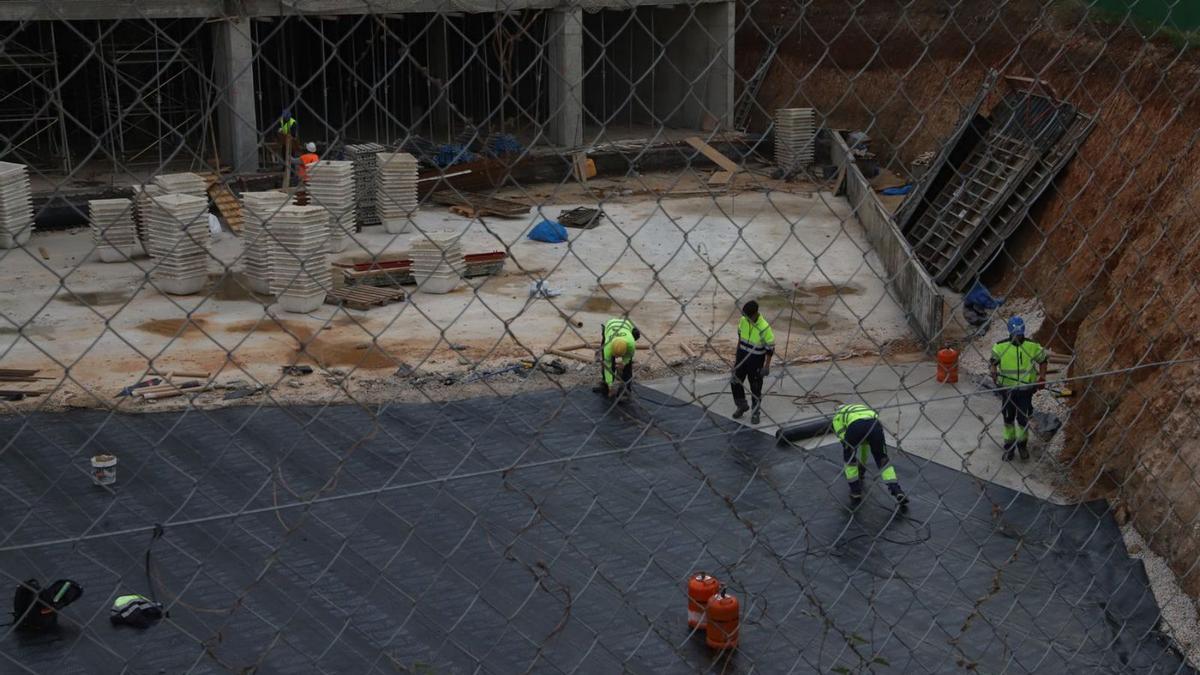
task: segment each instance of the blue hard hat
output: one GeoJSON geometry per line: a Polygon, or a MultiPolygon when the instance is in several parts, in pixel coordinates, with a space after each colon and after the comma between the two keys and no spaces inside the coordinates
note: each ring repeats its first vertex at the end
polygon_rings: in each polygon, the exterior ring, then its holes
{"type": "Polygon", "coordinates": [[[1024,336],[1025,332],[1025,321],[1020,317],[1011,317],[1007,323],[1007,328],[1009,336],[1024,336]]]}

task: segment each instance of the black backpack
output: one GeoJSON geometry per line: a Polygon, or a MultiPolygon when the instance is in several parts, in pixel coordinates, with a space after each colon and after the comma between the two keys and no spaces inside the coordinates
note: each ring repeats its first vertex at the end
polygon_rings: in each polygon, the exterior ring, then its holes
{"type": "Polygon", "coordinates": [[[58,611],[70,604],[82,596],[83,590],[76,582],[65,579],[59,579],[44,589],[36,579],[30,579],[18,585],[14,593],[13,604],[13,621],[17,630],[34,631],[50,630],[57,627],[58,611]]]}

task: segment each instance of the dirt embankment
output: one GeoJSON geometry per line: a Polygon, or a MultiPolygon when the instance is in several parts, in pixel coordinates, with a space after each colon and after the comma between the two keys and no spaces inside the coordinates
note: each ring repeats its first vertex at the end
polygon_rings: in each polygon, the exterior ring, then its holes
{"type": "MultiPolygon", "coordinates": [[[[985,0],[950,3],[917,0],[901,12],[901,3],[816,3],[789,35],[758,97],[761,111],[808,104],[817,108],[834,127],[868,129],[881,153],[906,163],[936,145],[955,123],[961,106],[973,97],[988,68],[1001,68],[1006,74],[1043,77],[1067,100],[1099,118],[1097,126],[1071,165],[1012,242],[988,279],[999,295],[1038,297],[1048,313],[1040,339],[1073,348],[1078,357],[1070,375],[1092,374],[1199,356],[1200,308],[1200,230],[1194,222],[1200,193],[1200,50],[1182,51],[1168,40],[1147,40],[1129,29],[1096,22],[1064,3],[1008,2],[1001,11],[985,0]]],[[[1062,459],[1085,496],[1106,496],[1119,504],[1118,517],[1129,516],[1155,551],[1167,557],[1188,593],[1200,595],[1200,520],[1200,436],[1194,412],[1200,402],[1200,365],[1189,363],[1168,367],[1150,367],[1080,382],[1062,459]]],[[[746,77],[758,65],[763,42],[755,26],[791,25],[801,15],[792,2],[757,3],[738,35],[738,69],[746,77]]],[[[761,129],[766,118],[759,111],[753,123],[761,129]]]]}

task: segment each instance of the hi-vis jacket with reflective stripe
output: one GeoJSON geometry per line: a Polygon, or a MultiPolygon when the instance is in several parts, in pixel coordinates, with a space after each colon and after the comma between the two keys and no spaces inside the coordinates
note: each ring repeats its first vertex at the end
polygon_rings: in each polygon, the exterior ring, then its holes
{"type": "Polygon", "coordinates": [[[1003,340],[994,345],[992,350],[991,363],[998,365],[998,378],[1000,386],[1017,386],[1037,383],[1040,364],[1048,360],[1048,356],[1041,344],[1025,339],[1018,345],[1008,340],[1003,340]]]}
{"type": "Polygon", "coordinates": [[[841,407],[835,412],[833,419],[833,429],[838,438],[844,440],[846,430],[853,422],[864,419],[877,419],[877,413],[865,405],[857,404],[849,404],[841,407]]]}
{"type": "Polygon", "coordinates": [[[760,314],[756,322],[752,323],[747,317],[742,316],[739,322],[738,331],[739,338],[738,350],[746,354],[761,355],[774,352],[775,342],[773,332],[768,322],[760,314]]]}

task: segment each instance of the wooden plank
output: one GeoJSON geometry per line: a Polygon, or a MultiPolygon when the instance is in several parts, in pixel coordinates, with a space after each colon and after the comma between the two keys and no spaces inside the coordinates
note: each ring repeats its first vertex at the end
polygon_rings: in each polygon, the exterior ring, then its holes
{"type": "Polygon", "coordinates": [[[693,136],[685,139],[688,144],[724,170],[731,173],[735,173],[739,170],[739,166],[727,157],[710,146],[698,137],[693,136]]]}
{"type": "Polygon", "coordinates": [[[708,178],[708,185],[722,185],[727,184],[734,174],[728,171],[716,171],[708,178]]]}
{"type": "Polygon", "coordinates": [[[594,363],[594,358],[587,357],[571,352],[555,349],[548,349],[545,353],[552,355],[584,363],[594,363]]]}

